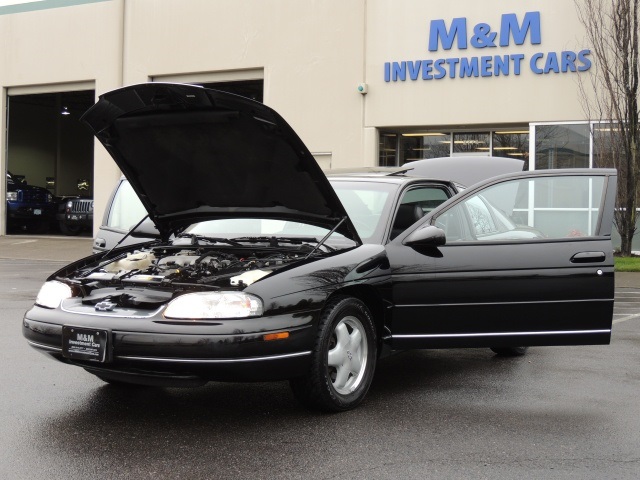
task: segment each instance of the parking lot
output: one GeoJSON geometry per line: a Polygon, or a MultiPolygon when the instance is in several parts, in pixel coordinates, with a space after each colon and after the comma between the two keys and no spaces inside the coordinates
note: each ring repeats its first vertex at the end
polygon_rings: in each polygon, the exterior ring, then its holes
{"type": "Polygon", "coordinates": [[[64,263],[50,258],[69,260],[90,252],[90,240],[72,239],[64,244],[40,239],[3,237],[0,243],[0,301],[3,312],[0,333],[2,359],[0,409],[0,477],[13,479],[68,478],[313,478],[381,479],[390,478],[619,478],[637,478],[640,467],[640,349],[640,277],[622,274],[617,280],[613,338],[610,346],[532,348],[524,358],[499,358],[486,349],[415,351],[398,354],[380,361],[370,394],[360,408],[343,414],[323,415],[307,412],[294,401],[286,382],[246,384],[211,383],[199,389],[118,388],[106,385],[86,372],[50,361],[27,345],[20,333],[21,315],[29,308],[44,278],[64,263]]]}

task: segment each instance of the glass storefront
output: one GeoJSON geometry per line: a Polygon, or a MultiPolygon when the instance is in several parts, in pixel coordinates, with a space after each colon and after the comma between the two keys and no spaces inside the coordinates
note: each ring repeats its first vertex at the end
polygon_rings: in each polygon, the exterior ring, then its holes
{"type": "Polygon", "coordinates": [[[499,157],[506,157],[520,159],[525,162],[523,170],[529,170],[529,128],[522,129],[507,129],[497,130],[493,132],[492,143],[492,156],[499,157]]]}
{"type": "Polygon", "coordinates": [[[527,161],[529,154],[529,126],[512,129],[464,131],[438,130],[390,131],[381,130],[379,138],[379,166],[400,166],[413,161],[432,158],[455,156],[495,156],[517,158],[527,161]]]}
{"type": "Polygon", "coordinates": [[[576,124],[537,125],[535,131],[535,169],[584,168],[589,168],[590,146],[590,138],[589,123],[576,124]]]}
{"type": "Polygon", "coordinates": [[[451,134],[446,132],[419,132],[415,133],[406,133],[400,134],[400,165],[413,161],[428,158],[435,158],[445,156],[449,156],[451,145],[451,134]]]}
{"type": "Polygon", "coordinates": [[[521,159],[525,162],[524,169],[529,170],[568,168],[613,167],[613,158],[620,158],[621,154],[612,142],[610,132],[616,127],[606,123],[574,122],[576,123],[534,124],[524,126],[467,131],[421,129],[398,131],[380,129],[379,152],[379,166],[400,166],[413,161],[438,157],[459,156],[489,156],[521,159]],[[530,151],[534,154],[535,161],[530,165],[530,151]]]}
{"type": "Polygon", "coordinates": [[[491,146],[491,136],[489,132],[455,132],[453,136],[452,155],[467,155],[486,156],[490,154],[491,146]]]}
{"type": "Polygon", "coordinates": [[[592,129],[593,139],[593,167],[598,168],[615,168],[619,162],[626,158],[626,154],[623,147],[618,140],[617,135],[619,132],[615,124],[601,123],[599,124],[594,124],[592,129]]]}

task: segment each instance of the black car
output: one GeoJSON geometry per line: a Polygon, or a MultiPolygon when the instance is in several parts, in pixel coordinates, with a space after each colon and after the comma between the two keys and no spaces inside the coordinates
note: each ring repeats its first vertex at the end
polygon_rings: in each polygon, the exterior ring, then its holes
{"type": "Polygon", "coordinates": [[[79,260],[51,275],[24,319],[23,332],[30,345],[58,360],[81,367],[110,383],[168,386],[201,385],[211,380],[289,380],[295,396],[309,407],[334,412],[356,407],[366,395],[379,357],[394,350],[418,348],[489,347],[502,354],[519,355],[530,345],[608,344],[611,335],[614,283],[611,232],[616,183],[615,170],[551,170],[501,175],[458,192],[454,182],[411,177],[409,168],[394,175],[342,176],[328,181],[303,143],[277,113],[262,104],[229,94],[187,85],[146,84],[127,87],[103,95],[83,118],[123,171],[159,231],[159,239],[142,245],[117,249],[79,260]]]}

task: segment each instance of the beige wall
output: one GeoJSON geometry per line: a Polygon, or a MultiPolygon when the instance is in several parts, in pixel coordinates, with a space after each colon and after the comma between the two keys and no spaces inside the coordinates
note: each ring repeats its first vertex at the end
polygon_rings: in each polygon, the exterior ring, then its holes
{"type": "MultiPolygon", "coordinates": [[[[277,110],[290,123],[313,153],[323,153],[318,158],[326,168],[377,164],[377,128],[405,126],[461,126],[575,120],[583,119],[575,74],[533,75],[525,66],[520,76],[386,83],[383,76],[384,62],[458,56],[470,56],[574,50],[585,48],[573,1],[523,0],[514,3],[495,0],[491,3],[463,0],[452,2],[423,2],[408,0],[114,0],[90,4],[0,16],[0,86],[9,92],[38,93],[81,82],[93,84],[97,95],[122,85],[171,78],[234,79],[254,75],[264,78],[264,102],[277,110]],[[471,36],[473,26],[483,21],[497,29],[501,13],[522,13],[540,10],[542,18],[542,45],[476,50],[427,52],[429,20],[467,17],[471,36]],[[357,85],[366,81],[369,94],[358,94],[357,85]]],[[[101,213],[120,172],[101,146],[96,145],[94,167],[96,211],[101,213]]],[[[5,165],[5,137],[0,137],[1,167],[5,165]]],[[[4,132],[5,120],[2,114],[0,124],[4,132]]]]}
{"type": "MultiPolygon", "coordinates": [[[[0,15],[0,44],[4,46],[0,51],[0,84],[8,93],[17,92],[22,94],[52,92],[73,89],[76,82],[83,82],[84,87],[91,85],[98,92],[109,90],[121,85],[122,0],[112,0],[107,2],[5,15],[0,15]]],[[[120,174],[114,163],[102,148],[96,148],[94,173],[95,183],[94,193],[98,209],[104,208],[110,192],[120,174]]],[[[0,138],[1,171],[4,170],[6,159],[6,138],[3,134],[0,138]]],[[[5,119],[3,114],[0,118],[1,131],[5,132],[5,119]]],[[[0,228],[4,230],[5,220],[1,217],[0,228]]],[[[6,208],[2,201],[2,209],[6,208]]]]}
{"type": "Polygon", "coordinates": [[[579,51],[586,47],[581,26],[577,19],[574,3],[570,0],[562,1],[523,0],[516,2],[494,1],[489,9],[487,3],[474,0],[457,0],[453,2],[416,2],[412,0],[396,0],[392,2],[370,1],[368,13],[366,72],[370,92],[367,96],[365,122],[367,126],[444,125],[458,126],[467,125],[576,120],[583,118],[580,97],[577,92],[577,73],[552,73],[537,76],[530,70],[528,59],[536,52],[560,52],[564,50],[579,51]],[[539,11],[541,16],[541,45],[530,45],[529,40],[522,46],[512,44],[508,47],[474,49],[470,44],[466,50],[459,50],[455,43],[451,50],[428,51],[429,28],[431,19],[444,19],[448,26],[453,18],[466,16],[469,39],[473,34],[473,27],[480,23],[488,23],[494,31],[499,30],[502,13],[516,13],[520,19],[528,11],[539,11]],[[525,54],[520,75],[478,78],[449,78],[388,83],[384,81],[384,62],[395,61],[514,54],[525,54]]]}
{"type": "Polygon", "coordinates": [[[219,0],[215,2],[207,0],[138,0],[127,4],[125,83],[136,83],[163,76],[190,73],[193,78],[204,77],[216,72],[264,70],[264,102],[274,108],[289,122],[312,152],[331,152],[333,161],[345,165],[362,165],[364,160],[362,153],[362,97],[357,91],[357,86],[363,79],[364,1],[325,0],[321,1],[282,0],[276,1],[219,0]]]}

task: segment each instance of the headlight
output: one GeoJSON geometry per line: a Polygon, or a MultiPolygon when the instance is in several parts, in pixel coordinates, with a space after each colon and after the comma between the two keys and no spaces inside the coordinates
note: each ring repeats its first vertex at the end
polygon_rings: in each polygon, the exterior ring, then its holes
{"type": "Polygon", "coordinates": [[[18,192],[16,191],[10,191],[6,193],[6,200],[9,201],[17,201],[18,196],[18,192]]]}
{"type": "Polygon", "coordinates": [[[258,297],[240,292],[199,292],[181,295],[169,303],[164,313],[165,318],[184,319],[232,318],[240,318],[258,316],[262,315],[263,311],[262,301],[258,297]]]}
{"type": "Polygon", "coordinates": [[[35,303],[40,306],[53,309],[58,307],[63,299],[72,297],[73,295],[71,287],[63,283],[56,281],[49,281],[42,286],[39,292],[35,303]]]}

